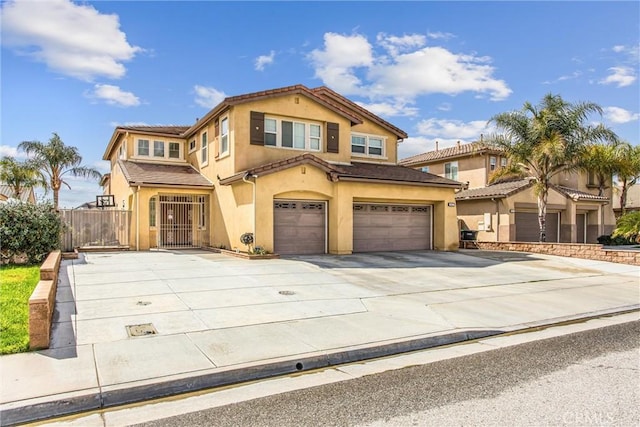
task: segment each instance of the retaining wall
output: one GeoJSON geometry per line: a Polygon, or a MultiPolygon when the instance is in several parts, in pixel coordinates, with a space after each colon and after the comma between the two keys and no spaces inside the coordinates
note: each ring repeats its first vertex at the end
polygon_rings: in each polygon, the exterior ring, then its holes
{"type": "Polygon", "coordinates": [[[478,241],[477,245],[480,249],[525,252],[545,254],[594,260],[635,265],[640,265],[640,250],[609,249],[605,249],[599,244],[552,243],[526,242],[482,242],[478,241]]]}
{"type": "Polygon", "coordinates": [[[50,253],[40,267],[40,280],[29,299],[29,345],[31,350],[40,349],[44,349],[49,347],[53,312],[54,310],[59,268],[62,256],[61,251],[57,250],[50,253]]]}

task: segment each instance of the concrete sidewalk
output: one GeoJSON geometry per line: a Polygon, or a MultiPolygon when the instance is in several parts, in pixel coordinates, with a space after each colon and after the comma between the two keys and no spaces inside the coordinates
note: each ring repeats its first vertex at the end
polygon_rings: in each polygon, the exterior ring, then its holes
{"type": "Polygon", "coordinates": [[[10,424],[299,371],[456,342],[527,328],[640,308],[640,268],[627,265],[528,254],[484,251],[386,253],[344,256],[310,256],[276,260],[248,261],[203,251],[92,253],[62,263],[51,350],[0,357],[0,424],[10,424]],[[158,334],[135,337],[128,336],[127,326],[151,324],[158,334]]]}

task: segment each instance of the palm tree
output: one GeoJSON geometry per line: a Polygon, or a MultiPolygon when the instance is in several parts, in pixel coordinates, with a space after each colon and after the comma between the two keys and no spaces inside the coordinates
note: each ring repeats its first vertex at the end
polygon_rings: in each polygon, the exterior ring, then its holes
{"type": "Polygon", "coordinates": [[[501,133],[490,136],[489,142],[505,151],[512,163],[520,166],[528,176],[535,180],[534,191],[537,197],[539,230],[539,241],[546,242],[546,216],[548,195],[551,179],[559,173],[579,169],[579,160],[584,152],[587,143],[601,141],[616,141],[617,137],[612,131],[600,124],[594,127],[584,123],[592,112],[602,114],[602,108],[596,104],[587,102],[571,103],[565,101],[558,95],[547,94],[537,107],[526,101],[521,110],[498,114],[490,119],[501,133]]]}
{"type": "Polygon", "coordinates": [[[613,174],[617,172],[619,161],[620,144],[616,142],[605,144],[592,142],[587,144],[579,161],[581,169],[588,173],[593,173],[598,187],[598,195],[603,196],[604,192],[607,188],[607,181],[611,179],[613,174]]]}
{"type": "Polygon", "coordinates": [[[76,147],[66,146],[57,134],[54,132],[52,137],[47,144],[37,141],[24,141],[19,144],[18,148],[33,156],[33,160],[39,169],[40,173],[47,183],[47,187],[53,190],[53,201],[54,209],[58,210],[59,195],[59,191],[63,184],[70,189],[70,185],[64,180],[66,174],[88,178],[101,179],[102,175],[96,169],[84,166],[81,166],[82,159],[76,147]]]}
{"type": "Polygon", "coordinates": [[[626,212],[627,195],[629,187],[630,187],[638,183],[640,179],[640,146],[633,146],[626,142],[621,144],[618,154],[618,163],[616,173],[621,186],[620,191],[620,205],[623,216],[626,212]]]}
{"type": "Polygon", "coordinates": [[[38,169],[32,161],[18,161],[9,156],[5,156],[0,161],[0,181],[12,188],[13,195],[16,199],[20,199],[23,191],[41,185],[47,185],[39,178],[38,169]]]}

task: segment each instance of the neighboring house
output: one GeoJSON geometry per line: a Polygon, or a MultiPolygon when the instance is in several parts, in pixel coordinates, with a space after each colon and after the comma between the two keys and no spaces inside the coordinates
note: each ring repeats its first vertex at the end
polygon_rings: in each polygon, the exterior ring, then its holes
{"type": "MultiPolygon", "coordinates": [[[[626,210],[627,212],[640,210],[640,184],[636,184],[629,187],[627,191],[626,210]]],[[[613,208],[616,216],[620,216],[622,212],[620,201],[620,193],[621,187],[619,182],[614,181],[613,208]]]]}
{"type": "Polygon", "coordinates": [[[132,211],[132,244],[135,248],[207,246],[246,249],[239,239],[246,232],[254,233],[256,246],[281,254],[301,254],[320,253],[347,254],[354,252],[419,249],[455,250],[458,245],[455,190],[462,188],[459,182],[397,165],[397,144],[407,137],[405,132],[326,87],[312,89],[298,85],[227,98],[191,126],[141,126],[116,128],[103,156],[111,162],[111,172],[101,183],[106,194],[114,194],[116,205],[132,211]]]}
{"type": "MultiPolygon", "coordinates": [[[[494,170],[507,165],[508,160],[502,151],[486,144],[482,140],[468,144],[458,144],[452,147],[431,151],[401,160],[400,164],[466,183],[468,188],[456,194],[457,212],[461,228],[478,231],[477,238],[482,241],[539,241],[539,230],[537,208],[537,197],[534,193],[532,179],[511,180],[488,185],[489,177],[494,170]]],[[[584,173],[562,173],[553,178],[548,200],[546,223],[546,242],[564,242],[597,243],[597,236],[611,233],[615,225],[612,203],[612,191],[610,183],[603,196],[598,196],[598,190],[592,175],[584,173]]]]}
{"type": "MultiPolygon", "coordinates": [[[[3,183],[0,183],[0,201],[6,201],[10,199],[15,198],[14,192],[12,187],[3,183]]],[[[35,204],[36,202],[35,194],[33,188],[27,188],[22,191],[19,199],[23,202],[35,204]]]]}

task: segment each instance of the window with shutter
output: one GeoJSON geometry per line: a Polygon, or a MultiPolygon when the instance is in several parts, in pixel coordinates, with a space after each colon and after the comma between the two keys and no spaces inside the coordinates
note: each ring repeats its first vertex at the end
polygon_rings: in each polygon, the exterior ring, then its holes
{"type": "Polygon", "coordinates": [[[339,153],[339,123],[327,123],[327,152],[332,153],[339,153]]]}
{"type": "Polygon", "coordinates": [[[264,113],[251,111],[250,116],[250,145],[265,145],[264,126],[264,113]]]}

